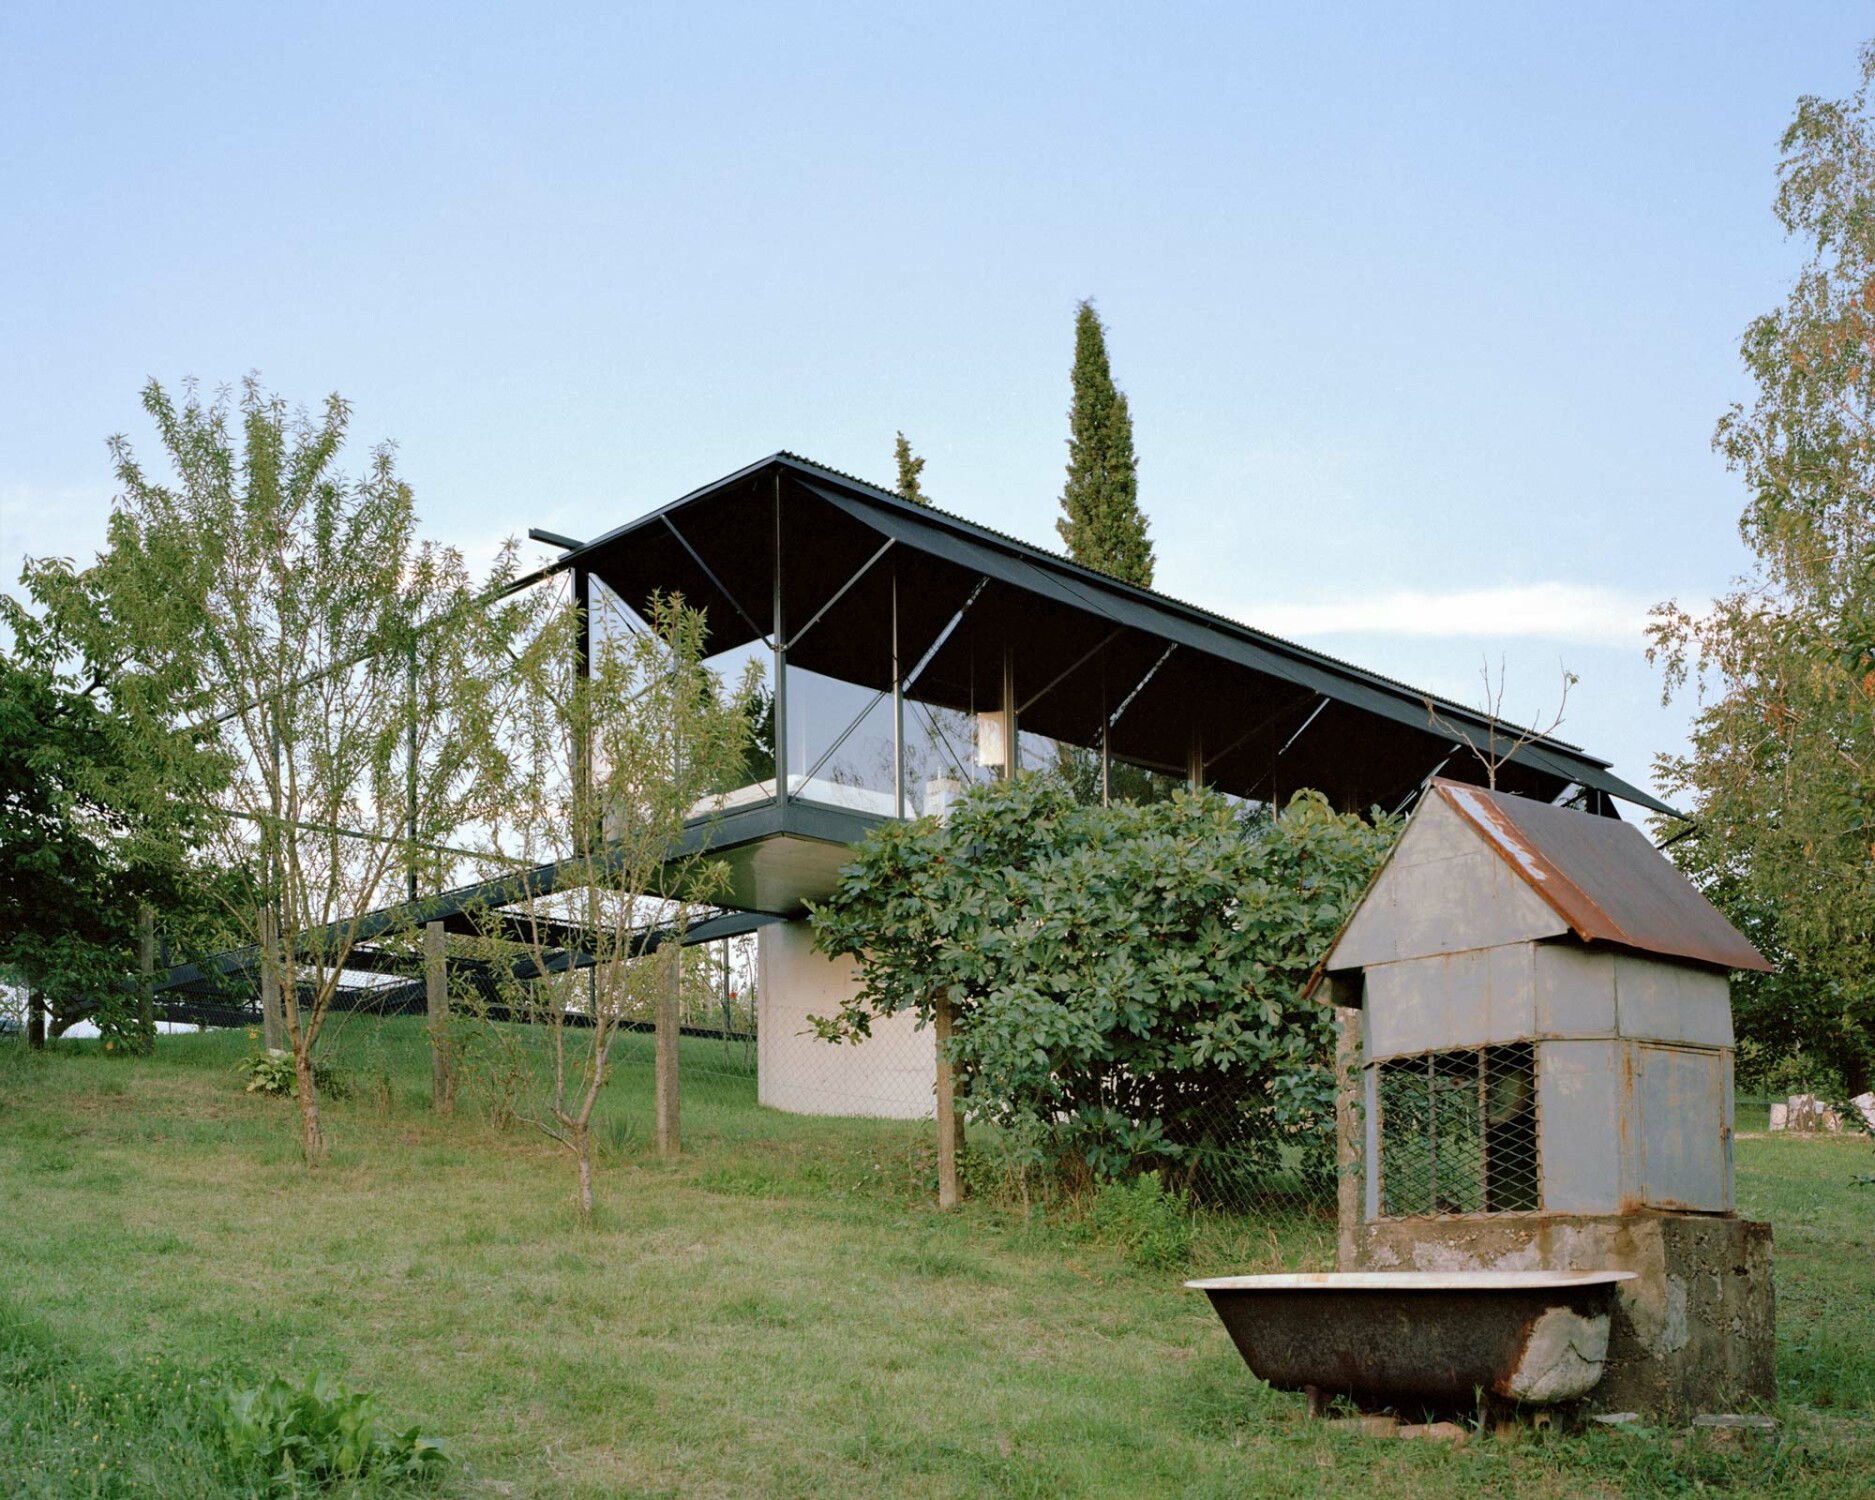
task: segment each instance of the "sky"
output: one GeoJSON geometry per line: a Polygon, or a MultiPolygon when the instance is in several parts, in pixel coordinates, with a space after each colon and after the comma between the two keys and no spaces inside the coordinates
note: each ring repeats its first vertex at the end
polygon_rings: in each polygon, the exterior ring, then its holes
{"type": "Polygon", "coordinates": [[[157,449],[137,396],[145,380],[225,385],[251,372],[296,403],[339,391],[353,404],[354,464],[391,439],[429,531],[481,564],[530,525],[590,537],[779,448],[889,484],[896,430],[926,457],[925,488],[942,507],[1050,547],[1064,470],[1074,304],[1094,297],[1131,410],[1162,590],[1470,704],[1502,669],[1506,714],[1549,721],[1565,668],[1577,677],[1559,732],[1649,787],[1654,754],[1683,746],[1692,701],[1663,706],[1642,635],[1648,608],[1671,597],[1697,608],[1749,564],[1735,531],[1744,491],[1709,448],[1715,420],[1753,392],[1736,354],[1747,321],[1780,303],[1803,257],[1772,217],[1778,138],[1801,94],[1846,95],[1875,12],[1865,5],[775,5],[123,6],[7,0],[0,14],[0,562],[10,586],[22,555],[89,556],[101,543],[113,491],[104,438],[157,449]]]}

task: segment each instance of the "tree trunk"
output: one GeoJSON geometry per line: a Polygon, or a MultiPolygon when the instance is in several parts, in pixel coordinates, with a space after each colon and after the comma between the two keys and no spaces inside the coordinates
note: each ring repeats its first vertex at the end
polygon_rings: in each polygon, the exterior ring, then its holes
{"type": "Polygon", "coordinates": [[[594,1205],[589,1126],[576,1123],[572,1128],[573,1144],[578,1166],[578,1205],[580,1221],[583,1226],[590,1226],[593,1218],[594,1205]]]}
{"type": "Polygon", "coordinates": [[[42,1051],[46,1044],[46,1013],[43,999],[37,990],[28,991],[27,1037],[30,1050],[42,1051]]]}
{"type": "Polygon", "coordinates": [[[296,1089],[300,1110],[303,1156],[308,1167],[317,1165],[324,1155],[324,1144],[320,1112],[313,1074],[309,1047],[295,1049],[296,1089]]]}
{"type": "Polygon", "coordinates": [[[448,1026],[448,1004],[446,955],[443,926],[439,921],[425,924],[424,941],[425,977],[429,1038],[432,1055],[432,1108],[444,1114],[452,1112],[455,1084],[448,1026]]]}

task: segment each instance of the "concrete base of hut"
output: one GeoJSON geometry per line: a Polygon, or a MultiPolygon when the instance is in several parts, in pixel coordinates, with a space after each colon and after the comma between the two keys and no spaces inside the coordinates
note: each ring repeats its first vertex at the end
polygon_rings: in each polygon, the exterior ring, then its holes
{"type": "Polygon", "coordinates": [[[1617,1295],[1605,1374],[1585,1403],[1592,1411],[1630,1411],[1677,1423],[1701,1413],[1736,1411],[1775,1398],[1772,1226],[1723,1216],[1655,1213],[1635,1216],[1546,1216],[1374,1222],[1344,1226],[1340,1257],[1342,1270],[1508,1271],[1517,1270],[1632,1270],[1638,1278],[1623,1284],[1617,1295]]]}

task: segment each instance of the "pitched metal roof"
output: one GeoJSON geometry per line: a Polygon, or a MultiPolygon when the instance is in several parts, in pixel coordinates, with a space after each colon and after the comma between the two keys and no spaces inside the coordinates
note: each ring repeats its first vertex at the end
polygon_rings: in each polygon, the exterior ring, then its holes
{"type": "MultiPolygon", "coordinates": [[[[1149,589],[1134,586],[971,521],[781,451],[687,494],[664,508],[605,534],[561,559],[561,564],[587,567],[636,606],[649,587],[679,590],[710,613],[713,640],[724,648],[748,641],[769,628],[769,582],[780,540],[764,532],[749,504],[770,478],[818,510],[809,544],[789,540],[789,578],[824,568],[827,580],[843,578],[884,538],[925,560],[931,599],[903,599],[902,626],[912,638],[928,624],[933,635],[955,608],[954,581],[968,576],[995,579],[1010,617],[1024,612],[1022,640],[1040,656],[1051,650],[1065,666],[1101,637],[1086,632],[1116,632],[1135,649],[1148,642],[1179,646],[1251,673],[1285,714],[1241,753],[1266,758],[1293,735],[1313,705],[1337,705],[1336,715],[1317,727],[1307,758],[1318,779],[1286,780],[1286,786],[1358,781],[1353,764],[1362,757],[1387,765],[1392,784],[1415,761],[1407,785],[1416,785],[1439,760],[1443,739],[1450,774],[1471,758],[1458,736],[1483,746],[1495,727],[1498,740],[1520,732],[1468,708],[1149,589]]],[[[1500,777],[1516,789],[1547,799],[1571,783],[1673,817],[1676,810],[1613,774],[1608,762],[1551,735],[1518,746],[1500,777]]],[[[835,677],[869,682],[880,666],[860,659],[865,632],[822,627],[812,645],[828,659],[792,658],[835,677]]],[[[1081,743],[1073,728],[1092,703],[1071,702],[1072,688],[1060,690],[1032,716],[1036,731],[1081,743]]],[[[960,683],[972,671],[963,642],[952,641],[926,676],[935,689],[948,672],[960,683]]],[[[1169,700],[1180,694],[1202,713],[1207,684],[1191,674],[1156,688],[1169,700]]],[[[1115,754],[1159,762],[1154,746],[1116,743],[1115,754]]],[[[1243,718],[1240,702],[1211,714],[1235,735],[1243,718]]],[[[874,603],[862,587],[840,604],[855,616],[874,603]]],[[[1151,715],[1135,712],[1130,731],[1145,736],[1151,715]]]]}
{"type": "Polygon", "coordinates": [[[1772,967],[1690,881],[1633,826],[1440,778],[1433,781],[1429,793],[1444,800],[1581,939],[1727,968],[1769,972],[1772,967]]]}

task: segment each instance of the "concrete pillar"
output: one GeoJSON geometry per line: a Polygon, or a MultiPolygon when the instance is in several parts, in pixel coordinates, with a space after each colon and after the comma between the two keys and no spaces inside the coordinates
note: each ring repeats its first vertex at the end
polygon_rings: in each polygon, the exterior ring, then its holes
{"type": "Polygon", "coordinates": [[[874,1020],[872,1037],[863,1043],[829,1044],[815,1037],[808,1016],[831,1017],[859,984],[851,960],[831,960],[814,951],[811,928],[802,920],[765,925],[758,933],[758,1097],[761,1103],[790,1113],[904,1119],[932,1118],[935,1109],[936,1049],[933,1031],[919,1028],[909,1013],[874,1020]]]}

